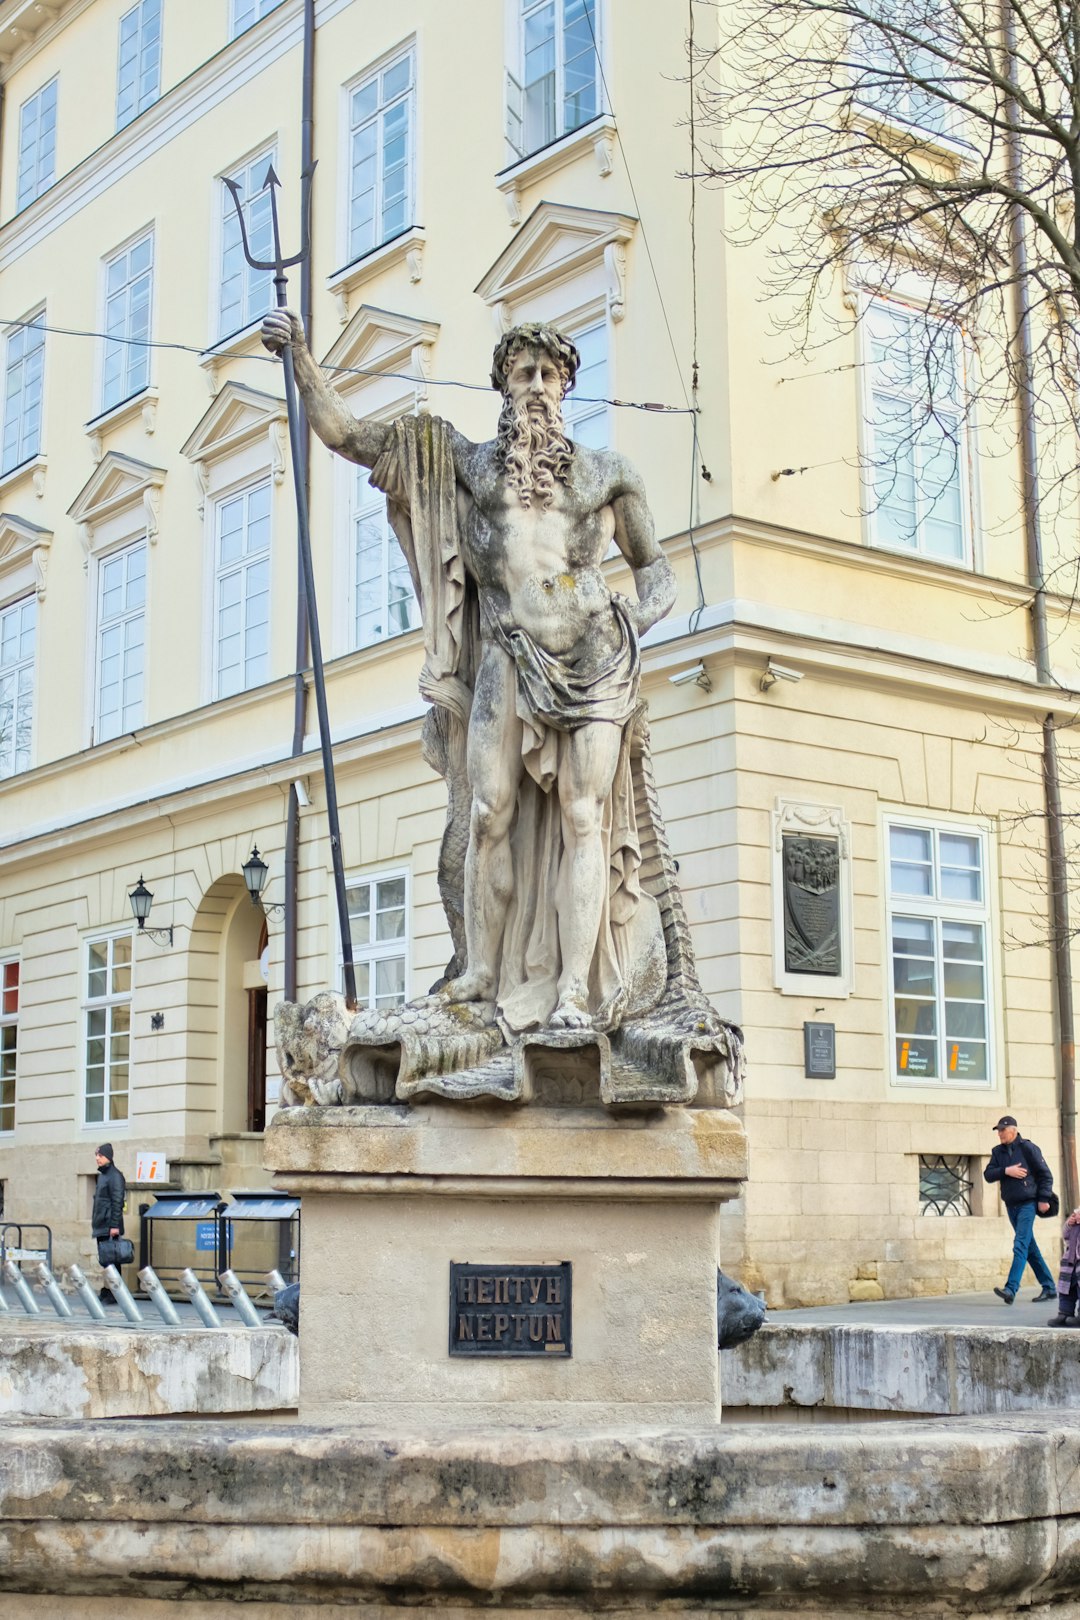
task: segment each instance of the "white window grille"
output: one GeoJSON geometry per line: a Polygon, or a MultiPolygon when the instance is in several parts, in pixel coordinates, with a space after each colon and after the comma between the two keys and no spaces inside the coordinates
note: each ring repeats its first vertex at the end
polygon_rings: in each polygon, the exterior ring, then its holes
{"type": "Polygon", "coordinates": [[[222,698],[266,682],[269,675],[270,508],[271,492],[270,482],[261,482],[220,501],[216,509],[216,545],[214,663],[215,697],[222,698]]]}
{"type": "Polygon", "coordinates": [[[889,867],[889,921],[892,967],[892,1009],[895,1079],[901,1081],[985,1086],[992,1082],[990,963],[986,835],[950,827],[893,822],[887,828],[889,867]]]}
{"type": "Polygon", "coordinates": [[[280,4],[282,0],[232,0],[232,37],[236,37],[267,15],[280,4]]]}
{"type": "Polygon", "coordinates": [[[130,1023],[132,988],[132,933],[86,941],[84,996],[84,1124],[91,1125],[123,1121],[128,1118],[130,1086],[130,1023]]]}
{"type": "MultiPolygon", "coordinates": [[[[272,304],[272,273],[252,269],[244,255],[240,226],[231,194],[227,186],[220,182],[222,256],[221,256],[218,336],[224,338],[241,330],[265,314],[272,304]]],[[[238,185],[252,256],[266,263],[273,258],[270,194],[264,185],[268,170],[275,160],[275,152],[272,147],[231,173],[229,178],[238,185]]]]}
{"type": "Polygon", "coordinates": [[[348,261],[352,261],[404,231],[413,223],[415,90],[414,58],[411,49],[353,86],[349,92],[349,144],[348,261]]]}
{"type": "Polygon", "coordinates": [[[371,485],[368,469],[356,468],[353,509],[354,621],[355,645],[361,648],[404,633],[420,624],[420,615],[407,563],[388,522],[385,497],[371,485]]]}
{"type": "Polygon", "coordinates": [[[17,208],[22,210],[52,185],[55,175],[55,159],[58,80],[54,78],[25,102],[20,110],[17,186],[17,208]]]}
{"type": "Polygon", "coordinates": [[[972,562],[969,459],[965,413],[964,356],[960,333],[953,324],[895,302],[878,299],[867,305],[863,338],[868,345],[866,429],[871,543],[949,561],[972,562]]]}
{"type": "Polygon", "coordinates": [[[609,373],[608,330],[606,322],[602,321],[576,332],[568,333],[578,350],[581,361],[573,389],[563,400],[563,416],[569,435],[575,442],[594,449],[608,449],[611,441],[609,407],[606,400],[610,392],[609,373]]]}
{"type": "Polygon", "coordinates": [[[383,1008],[401,1005],[406,999],[409,964],[408,914],[408,875],[401,872],[349,880],[346,890],[350,931],[353,949],[358,1005],[383,1008]]]}
{"type": "Polygon", "coordinates": [[[0,779],[11,776],[28,768],[30,764],[35,680],[35,655],[37,602],[35,596],[28,596],[0,610],[0,779]]]}
{"type": "Polygon", "coordinates": [[[150,340],[154,246],[152,232],[106,262],[105,341],[102,380],[102,409],[106,410],[142,391],[148,385],[150,370],[150,340]]]}
{"type": "Polygon", "coordinates": [[[144,540],[105,557],[99,566],[97,688],[95,742],[101,742],[139,728],[143,719],[146,579],[147,546],[144,540]]]}
{"type": "Polygon", "coordinates": [[[16,1122],[18,1055],[18,1027],[20,980],[20,964],[18,959],[0,960],[0,1133],[9,1133],[14,1130],[16,1122]]]}
{"type": "Polygon", "coordinates": [[[148,107],[159,99],[161,86],[162,0],[141,0],[121,16],[119,28],[117,115],[117,130],[122,129],[148,107]]]}
{"type": "Polygon", "coordinates": [[[45,313],[43,309],[36,315],[9,329],[5,349],[5,387],[3,429],[2,472],[6,473],[37,455],[41,446],[45,334],[44,329],[45,313]]]}
{"type": "Polygon", "coordinates": [[[536,151],[589,122],[601,112],[600,77],[598,49],[600,22],[597,0],[521,0],[517,71],[507,71],[507,139],[517,155],[522,157],[536,151]]]}

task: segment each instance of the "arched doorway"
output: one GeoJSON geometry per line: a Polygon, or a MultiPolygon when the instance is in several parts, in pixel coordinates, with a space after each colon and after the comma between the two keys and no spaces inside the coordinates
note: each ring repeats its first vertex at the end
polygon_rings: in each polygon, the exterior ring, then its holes
{"type": "Polygon", "coordinates": [[[204,1026],[196,1045],[214,1080],[217,1134],[228,1136],[262,1130],[265,1125],[267,1005],[265,968],[267,936],[265,913],[252,903],[239,873],[216,880],[206,891],[197,910],[192,930],[190,991],[197,1019],[204,1026]]]}

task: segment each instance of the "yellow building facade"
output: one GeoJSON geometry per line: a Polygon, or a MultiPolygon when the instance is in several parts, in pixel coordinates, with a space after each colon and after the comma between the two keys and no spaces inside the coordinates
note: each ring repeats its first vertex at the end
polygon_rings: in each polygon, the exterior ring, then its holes
{"type": "MultiPolygon", "coordinates": [[[[748,1039],[749,1190],[724,1216],[723,1264],[777,1304],[986,1287],[1003,1276],[1009,1230],[980,1173],[1006,1109],[1058,1164],[1055,1030],[1041,807],[1039,727],[1048,703],[1033,677],[1016,456],[971,433],[944,500],[908,502],[908,529],[862,486],[876,421],[874,322],[903,344],[907,306],[892,300],[816,366],[778,365],[755,252],[724,248],[724,197],[699,189],[691,232],[684,7],[647,0],[316,1],[313,57],[312,350],[358,415],[430,409],[476,439],[493,436],[499,401],[486,388],[492,345],[511,323],[543,318],[575,338],[584,364],[567,412],[574,437],[626,453],[642,471],[680,599],[642,648],[657,777],[706,991],[748,1039]],[[825,911],[825,958],[794,949],[825,911]]],[[[297,994],[339,983],[339,951],[313,701],[295,751],[296,527],[281,370],[257,340],[271,279],[244,268],[225,179],[239,184],[256,250],[269,252],[265,170],[277,168],[286,252],[298,247],[306,8],[302,0],[1,0],[0,314],[5,379],[0,502],[0,1174],[5,1220],[50,1223],[59,1260],[88,1256],[95,1146],[110,1139],[138,1204],[137,1154],[164,1154],[175,1185],[221,1190],[265,1184],[259,1136],[278,1095],[265,1024],[286,983],[282,923],[289,788],[299,784],[297,994]],[[255,845],[269,866],[265,915],[250,903],[240,870],[255,845]],[[134,928],[128,896],[141,876],[153,894],[152,939],[134,928]]],[[[451,954],[435,880],[445,789],[421,758],[417,611],[378,497],[316,442],[310,460],[311,521],[360,993],[385,1002],[426,992],[451,954]]],[[[1065,603],[1054,605],[1056,674],[1066,690],[1080,685],[1065,603]]],[[[1051,542],[1066,557],[1078,540],[1067,522],[1051,542]]],[[[625,564],[610,560],[612,585],[633,589],[625,564]]]]}

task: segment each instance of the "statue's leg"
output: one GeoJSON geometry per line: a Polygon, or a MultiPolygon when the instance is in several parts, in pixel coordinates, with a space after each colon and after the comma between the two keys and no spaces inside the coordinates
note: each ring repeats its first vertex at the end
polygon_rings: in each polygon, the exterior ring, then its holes
{"type": "Polygon", "coordinates": [[[608,878],[602,835],[604,812],[617,768],[622,734],[618,725],[600,722],[583,726],[568,735],[561,762],[558,783],[564,847],[558,890],[563,900],[558,913],[561,971],[558,983],[559,1000],[550,1021],[553,1026],[570,1028],[589,1027],[592,1021],[588,1009],[589,970],[596,947],[608,878]]]}
{"type": "Polygon", "coordinates": [[[488,1001],[494,999],[502,928],[512,891],[510,833],[522,771],[522,726],[516,712],[516,678],[513,663],[499,645],[488,641],[484,648],[474,690],[467,745],[467,772],[472,795],[469,844],[465,862],[464,887],[464,919],[467,953],[467,971],[446,985],[442,994],[452,1001],[488,1001]]]}

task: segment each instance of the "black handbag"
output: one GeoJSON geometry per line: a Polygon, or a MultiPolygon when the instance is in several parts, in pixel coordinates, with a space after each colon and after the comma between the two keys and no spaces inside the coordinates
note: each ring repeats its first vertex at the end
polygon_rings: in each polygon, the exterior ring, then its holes
{"type": "Polygon", "coordinates": [[[134,1262],[134,1246],[132,1240],[125,1237],[98,1239],[98,1262],[103,1268],[112,1265],[118,1267],[129,1265],[134,1262]]]}
{"type": "Polygon", "coordinates": [[[1051,1191],[1048,1200],[1044,1200],[1049,1206],[1045,1211],[1037,1206],[1037,1217],[1049,1219],[1059,1216],[1060,1211],[1060,1200],[1057,1192],[1051,1191]]]}

